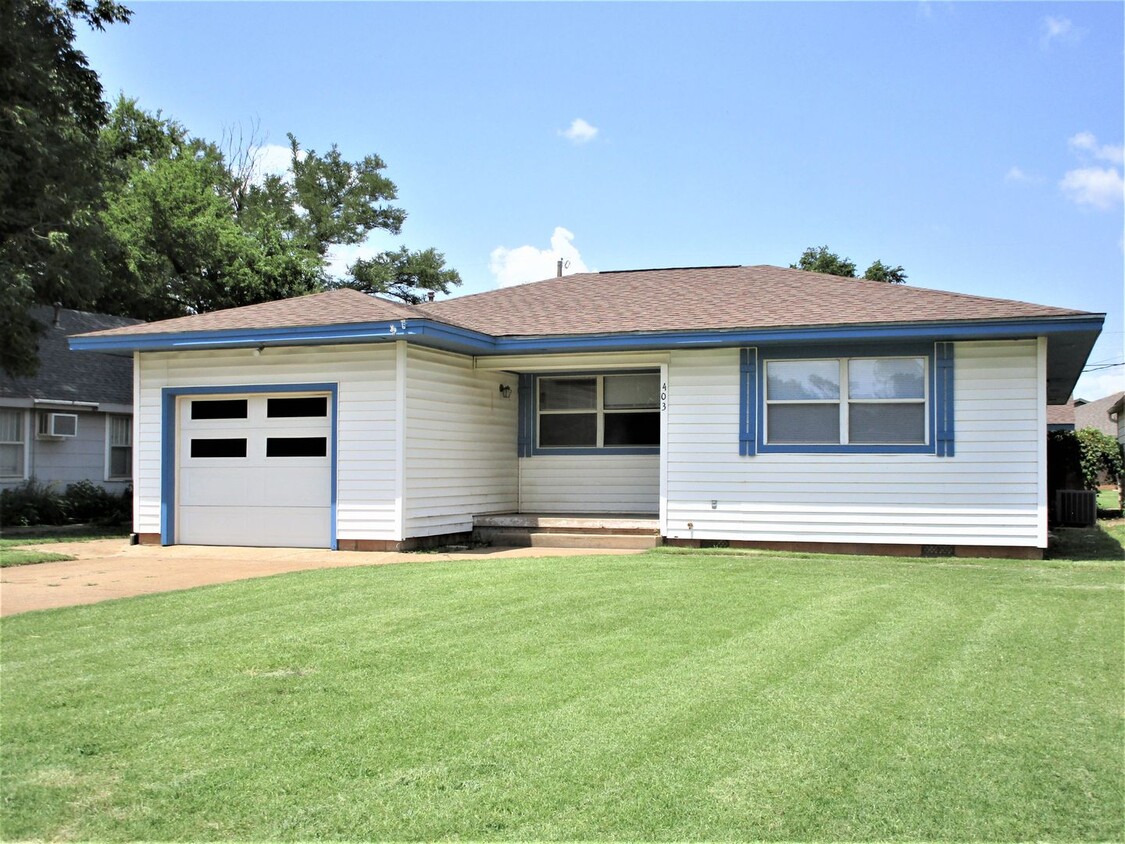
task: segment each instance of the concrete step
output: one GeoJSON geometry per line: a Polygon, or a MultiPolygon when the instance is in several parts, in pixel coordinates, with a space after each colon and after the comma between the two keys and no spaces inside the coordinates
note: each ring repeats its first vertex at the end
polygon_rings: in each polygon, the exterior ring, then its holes
{"type": "Polygon", "coordinates": [[[474,538],[498,547],[538,547],[627,550],[645,550],[657,547],[660,543],[659,535],[643,534],[577,533],[544,532],[521,530],[485,529],[477,528],[474,538]]]}

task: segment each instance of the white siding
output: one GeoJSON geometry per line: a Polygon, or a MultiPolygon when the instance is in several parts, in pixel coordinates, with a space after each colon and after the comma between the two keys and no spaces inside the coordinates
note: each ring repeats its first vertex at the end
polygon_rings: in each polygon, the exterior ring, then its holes
{"type": "Polygon", "coordinates": [[[1041,428],[1037,398],[1041,374],[1035,340],[957,343],[955,347],[955,405],[956,457],[927,455],[763,454],[743,458],[738,455],[739,350],[674,351],[669,369],[666,536],[677,538],[787,541],[1038,546],[1043,529],[1039,498],[1041,428]]]}
{"type": "Polygon", "coordinates": [[[471,358],[411,346],[406,348],[405,419],[405,537],[417,537],[472,530],[473,514],[517,511],[517,378],[512,374],[476,371],[471,358]],[[510,397],[505,399],[500,392],[501,383],[513,388],[510,397]]]}
{"type": "Polygon", "coordinates": [[[528,513],[657,513],[659,509],[659,454],[638,455],[539,455],[520,459],[520,511],[528,513]]]}
{"type": "Polygon", "coordinates": [[[337,536],[341,539],[399,539],[395,516],[395,349],[392,345],[267,349],[258,357],[250,350],[140,353],[135,370],[137,382],[136,431],[134,442],[135,502],[134,531],[153,534],[160,532],[161,438],[161,387],[181,387],[310,383],[338,383],[337,536]]]}

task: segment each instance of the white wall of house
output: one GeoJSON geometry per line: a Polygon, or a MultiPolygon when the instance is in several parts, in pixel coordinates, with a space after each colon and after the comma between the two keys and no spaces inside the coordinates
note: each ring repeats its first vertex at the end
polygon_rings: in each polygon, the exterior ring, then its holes
{"type": "Polygon", "coordinates": [[[659,479],[660,457],[654,454],[636,455],[537,455],[520,459],[520,511],[527,513],[657,513],[659,508],[659,479]]]}
{"type": "Polygon", "coordinates": [[[270,385],[335,382],[338,386],[337,536],[341,539],[399,539],[400,502],[396,501],[396,350],[393,344],[311,347],[267,348],[257,357],[251,349],[215,351],[142,353],[136,356],[135,375],[136,426],[134,440],[134,530],[139,533],[159,533],[161,485],[161,399],[163,387],[270,385]]]}
{"type": "Polygon", "coordinates": [[[517,379],[511,374],[474,370],[473,358],[402,344],[405,351],[405,420],[404,441],[405,537],[420,537],[472,530],[472,515],[518,510],[517,455],[517,379]],[[512,389],[506,399],[499,390],[502,383],[512,389]]]}
{"type": "Polygon", "coordinates": [[[956,453],[954,457],[913,454],[765,454],[738,456],[739,354],[737,349],[673,351],[669,372],[666,535],[675,538],[794,542],[883,543],[1044,547],[1046,532],[1041,486],[1045,473],[1043,449],[1045,364],[1038,341],[959,342],[955,346],[955,405],[956,453]]]}

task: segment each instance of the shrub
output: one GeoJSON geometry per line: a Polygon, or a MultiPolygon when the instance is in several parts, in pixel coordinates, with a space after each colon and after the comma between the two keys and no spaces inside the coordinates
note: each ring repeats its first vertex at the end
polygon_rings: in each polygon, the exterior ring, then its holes
{"type": "Polygon", "coordinates": [[[1095,428],[1089,427],[1076,432],[1081,452],[1081,467],[1085,489],[1097,490],[1102,476],[1106,476],[1110,482],[1117,482],[1122,473],[1122,464],[1121,453],[1116,439],[1095,428]]]}
{"type": "Polygon", "coordinates": [[[67,502],[51,485],[42,483],[33,478],[17,487],[0,491],[0,526],[59,525],[67,522],[69,514],[67,502]]]}
{"type": "Polygon", "coordinates": [[[89,481],[81,481],[70,485],[60,494],[53,485],[40,482],[33,478],[17,487],[0,492],[0,526],[58,525],[73,523],[93,523],[105,525],[130,524],[132,519],[132,490],[128,489],[119,494],[114,494],[89,481]]]}

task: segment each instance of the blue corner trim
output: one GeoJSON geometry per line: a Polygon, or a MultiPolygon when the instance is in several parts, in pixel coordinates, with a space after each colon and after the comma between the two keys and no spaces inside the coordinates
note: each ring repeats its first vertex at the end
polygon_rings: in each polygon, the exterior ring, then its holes
{"type": "Polygon", "coordinates": [[[739,452],[740,456],[753,456],[757,454],[757,434],[758,428],[756,407],[758,399],[757,381],[758,375],[758,350],[754,348],[742,348],[740,352],[740,419],[739,452]]]}
{"type": "Polygon", "coordinates": [[[168,387],[162,388],[161,477],[161,545],[175,545],[177,411],[177,399],[182,396],[197,395],[252,394],[298,392],[328,392],[331,398],[330,543],[331,550],[338,550],[337,522],[338,412],[338,384],[333,382],[322,383],[215,386],[168,387]]]}
{"type": "Polygon", "coordinates": [[[520,373],[518,377],[518,436],[517,451],[518,457],[531,457],[534,434],[534,416],[535,408],[534,385],[534,376],[527,373],[520,373]]]}
{"type": "Polygon", "coordinates": [[[954,378],[954,343],[939,342],[935,344],[936,371],[934,401],[936,409],[936,452],[939,457],[951,457],[955,455],[954,378]]]}

